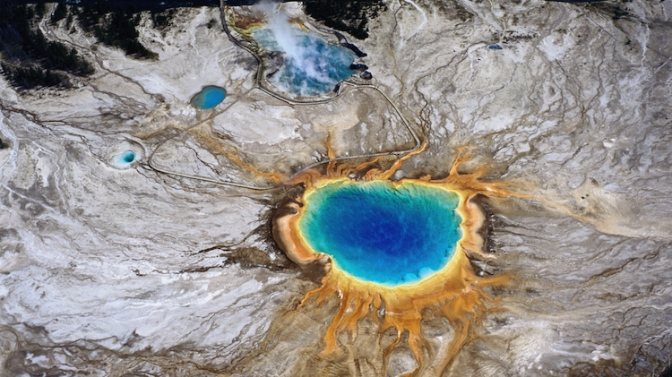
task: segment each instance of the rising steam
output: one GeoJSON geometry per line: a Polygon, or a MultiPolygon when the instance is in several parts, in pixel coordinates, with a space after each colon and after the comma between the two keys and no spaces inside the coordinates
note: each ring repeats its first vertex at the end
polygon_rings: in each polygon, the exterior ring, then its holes
{"type": "Polygon", "coordinates": [[[282,52],[285,60],[283,67],[271,80],[275,85],[292,94],[302,96],[314,96],[330,92],[338,82],[347,78],[353,73],[349,68],[355,56],[349,50],[329,44],[318,36],[295,27],[291,23],[286,13],[282,12],[276,3],[269,1],[263,1],[254,6],[263,13],[267,21],[266,29],[271,34],[267,37],[264,36],[264,30],[254,36],[264,48],[282,52]]]}

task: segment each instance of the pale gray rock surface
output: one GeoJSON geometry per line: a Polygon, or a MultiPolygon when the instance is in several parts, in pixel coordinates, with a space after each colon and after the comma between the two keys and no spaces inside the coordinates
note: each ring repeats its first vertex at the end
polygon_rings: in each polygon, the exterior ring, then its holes
{"type": "MultiPolygon", "coordinates": [[[[157,164],[180,173],[262,186],[270,181],[232,162],[233,154],[261,172],[287,174],[326,157],[328,136],[338,156],[411,148],[414,141],[387,102],[375,90],[351,90],[327,105],[291,106],[253,88],[256,64],[251,55],[227,40],[218,8],[179,9],[172,28],[155,30],[146,16],[141,25],[141,43],[160,55],[157,61],[134,60],[84,34],[41,23],[46,36],[74,45],[95,65],[96,73],[66,91],[45,89],[20,94],[1,81],[0,158],[0,375],[186,376],[211,375],[262,376],[307,375],[307,355],[318,354],[326,322],[333,316],[333,303],[288,321],[282,319],[317,282],[301,273],[279,250],[270,236],[270,219],[278,202],[293,192],[291,187],[260,193],[155,172],[146,163],[154,150],[157,164]],[[229,93],[214,111],[196,110],[188,102],[204,85],[220,85],[229,93]],[[131,150],[137,158],[126,166],[114,165],[114,157],[131,150]]],[[[388,10],[372,21],[369,39],[355,43],[369,55],[362,60],[373,74],[373,83],[394,101],[430,143],[427,150],[407,161],[395,177],[446,176],[460,146],[471,150],[476,164],[489,164],[492,178],[526,183],[539,200],[485,201],[492,214],[489,247],[495,259],[474,263],[485,274],[514,273],[517,284],[498,294],[504,310],[485,316],[480,338],[464,347],[444,376],[657,375],[672,359],[672,284],[669,278],[672,255],[672,61],[672,6],[670,0],[580,5],[529,0],[508,2],[389,0],[388,10]],[[626,12],[615,18],[614,6],[626,12]]],[[[414,369],[414,356],[403,343],[390,357],[386,373],[395,376],[414,369]]],[[[383,367],[365,360],[351,368],[340,358],[331,370],[334,375],[376,375],[383,367]]],[[[451,337],[448,325],[435,318],[427,321],[425,335],[437,349],[451,337]]],[[[302,16],[298,4],[284,4],[293,16],[302,16]]],[[[366,337],[360,334],[358,349],[366,350],[366,337]]]]}

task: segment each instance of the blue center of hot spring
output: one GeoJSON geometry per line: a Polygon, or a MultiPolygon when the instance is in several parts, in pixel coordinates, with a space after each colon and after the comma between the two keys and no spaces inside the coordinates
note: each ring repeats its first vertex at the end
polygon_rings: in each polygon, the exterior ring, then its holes
{"type": "Polygon", "coordinates": [[[378,181],[362,183],[339,181],[317,189],[310,195],[299,223],[300,230],[308,245],[315,251],[331,255],[334,263],[341,269],[359,279],[392,286],[416,282],[446,266],[454,254],[456,244],[461,237],[460,225],[462,218],[456,211],[460,197],[455,193],[442,188],[408,182],[395,187],[390,183],[378,181]]]}
{"type": "Polygon", "coordinates": [[[135,157],[135,153],[131,151],[127,151],[123,156],[123,161],[126,163],[131,163],[134,161],[135,157]]]}
{"type": "Polygon", "coordinates": [[[223,101],[226,96],[226,92],[223,88],[215,86],[206,86],[198,93],[192,98],[191,103],[195,107],[203,109],[209,109],[213,108],[223,101]]]}

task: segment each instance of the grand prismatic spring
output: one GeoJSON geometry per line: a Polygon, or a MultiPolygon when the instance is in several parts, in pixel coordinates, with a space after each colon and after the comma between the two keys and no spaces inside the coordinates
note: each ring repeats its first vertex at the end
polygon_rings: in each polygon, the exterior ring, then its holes
{"type": "Polygon", "coordinates": [[[177,4],[168,0],[147,11],[113,10],[86,0],[61,4],[0,1],[0,376],[380,377],[608,377],[670,377],[672,359],[672,252],[672,113],[672,1],[608,0],[596,2],[429,0],[348,1],[348,8],[326,0],[236,6],[237,0],[222,1],[219,7],[159,8],[177,4]],[[352,15],[340,25],[322,17],[352,15]]]}
{"type": "Polygon", "coordinates": [[[433,186],[408,183],[394,185],[380,181],[364,183],[343,180],[326,184],[304,195],[306,204],[299,222],[299,230],[307,245],[317,253],[325,253],[333,256],[332,265],[336,259],[340,269],[361,280],[391,286],[416,283],[423,278],[445,268],[453,256],[456,245],[461,237],[459,228],[462,218],[456,211],[460,197],[455,193],[433,186]]]}
{"type": "Polygon", "coordinates": [[[449,176],[441,180],[423,179],[393,182],[387,181],[401,165],[402,159],[386,171],[368,170],[364,182],[354,182],[347,178],[354,170],[330,164],[326,177],[311,171],[294,178],[306,185],[306,192],[296,201],[289,201],[274,219],[274,235],[280,246],[292,260],[307,269],[322,269],[325,273],[321,287],[308,293],[299,308],[315,306],[334,297],[339,297],[340,307],[325,334],[325,348],[319,356],[328,360],[330,355],[340,353],[338,342],[339,334],[344,331],[357,335],[357,324],[363,319],[372,320],[377,328],[374,332],[380,334],[391,328],[396,331],[396,339],[380,351],[383,361],[408,332],[407,341],[419,365],[411,374],[441,375],[461,347],[475,336],[474,328],[487,310],[498,310],[493,299],[485,292],[492,287],[501,287],[511,283],[510,275],[485,278],[476,275],[469,262],[470,258],[484,257],[482,231],[484,215],[475,198],[481,196],[501,199],[510,196],[527,197],[510,189],[514,187],[495,182],[481,182],[482,170],[463,175],[457,171],[464,162],[464,156],[456,159],[449,176]],[[423,337],[420,324],[426,309],[449,320],[455,332],[453,338],[444,348],[435,351],[423,337]],[[426,355],[433,355],[426,365],[426,355]]]}

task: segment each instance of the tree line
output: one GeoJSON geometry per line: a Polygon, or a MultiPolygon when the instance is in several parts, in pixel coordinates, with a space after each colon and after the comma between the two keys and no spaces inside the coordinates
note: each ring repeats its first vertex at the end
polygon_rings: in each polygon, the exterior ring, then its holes
{"type": "Polygon", "coordinates": [[[380,12],[385,10],[386,6],[382,0],[303,0],[305,12],[315,19],[323,22],[327,26],[339,30],[347,32],[357,39],[366,39],[368,36],[368,20],[377,16],[380,12]]]}
{"type": "Polygon", "coordinates": [[[12,85],[25,90],[39,86],[69,86],[68,76],[64,73],[68,73],[78,76],[87,76],[94,72],[92,65],[80,56],[74,48],[70,48],[59,42],[47,40],[41,31],[34,26],[44,16],[45,10],[41,2],[33,8],[24,4],[20,5],[4,2],[0,4],[0,50],[2,54],[2,72],[12,85]]]}
{"type": "Polygon", "coordinates": [[[83,7],[77,17],[77,22],[81,29],[94,35],[98,41],[106,45],[120,48],[128,55],[135,58],[146,59],[155,59],[159,56],[145,47],[138,40],[139,34],[136,28],[140,21],[140,15],[131,7],[125,9],[121,8],[113,8],[106,4],[95,5],[83,7]]]}
{"type": "MultiPolygon", "coordinates": [[[[28,89],[39,87],[70,86],[68,74],[83,77],[94,73],[93,65],[77,54],[76,50],[56,41],[49,41],[36,25],[44,19],[47,10],[43,1],[31,6],[10,0],[0,0],[0,45],[2,73],[12,85],[20,89],[28,89]]],[[[76,23],[82,31],[94,35],[99,43],[122,49],[125,54],[137,59],[155,59],[159,56],[142,45],[138,39],[139,35],[137,28],[142,17],[131,5],[124,8],[98,3],[81,6],[67,4],[62,1],[57,3],[48,21],[55,25],[66,19],[62,25],[69,30],[76,23]]],[[[158,28],[171,26],[174,10],[155,10],[149,13],[154,26],[158,28]]]]}

